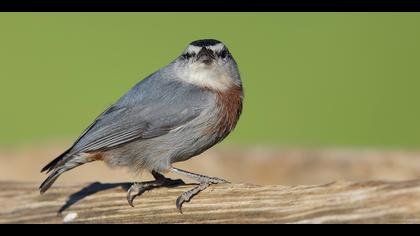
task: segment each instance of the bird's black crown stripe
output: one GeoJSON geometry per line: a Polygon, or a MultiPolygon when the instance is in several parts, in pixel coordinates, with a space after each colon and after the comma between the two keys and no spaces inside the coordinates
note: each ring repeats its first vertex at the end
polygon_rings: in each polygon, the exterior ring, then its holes
{"type": "Polygon", "coordinates": [[[197,40],[190,43],[190,45],[202,47],[215,45],[221,43],[220,41],[213,39],[204,39],[202,40],[197,40]]]}

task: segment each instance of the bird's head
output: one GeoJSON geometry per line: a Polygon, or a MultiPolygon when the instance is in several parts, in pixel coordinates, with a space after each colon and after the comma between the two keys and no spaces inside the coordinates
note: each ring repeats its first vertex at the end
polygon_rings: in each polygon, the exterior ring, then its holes
{"type": "Polygon", "coordinates": [[[222,91],[227,89],[234,85],[241,86],[241,82],[237,65],[227,47],[220,41],[213,39],[204,39],[202,40],[198,40],[191,42],[179,57],[174,62],[177,74],[179,78],[187,82],[189,82],[199,86],[222,91]]]}
{"type": "Polygon", "coordinates": [[[181,56],[182,59],[186,60],[190,63],[195,64],[202,64],[202,66],[210,66],[214,63],[228,61],[229,57],[232,58],[228,50],[225,45],[221,42],[217,40],[211,39],[205,39],[203,40],[199,40],[191,42],[184,51],[181,56]]]}

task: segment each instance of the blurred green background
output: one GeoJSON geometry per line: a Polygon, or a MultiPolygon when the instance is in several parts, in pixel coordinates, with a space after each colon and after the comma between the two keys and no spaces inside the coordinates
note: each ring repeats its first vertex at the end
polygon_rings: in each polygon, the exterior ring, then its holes
{"type": "Polygon", "coordinates": [[[37,141],[62,140],[73,140],[100,112],[117,99],[138,81],[168,63],[181,53],[189,42],[201,38],[215,38],[225,42],[239,64],[245,88],[245,101],[243,114],[237,128],[225,143],[242,145],[261,144],[288,146],[324,146],[393,147],[416,148],[420,146],[420,13],[0,13],[0,145],[6,146],[37,141]]]}

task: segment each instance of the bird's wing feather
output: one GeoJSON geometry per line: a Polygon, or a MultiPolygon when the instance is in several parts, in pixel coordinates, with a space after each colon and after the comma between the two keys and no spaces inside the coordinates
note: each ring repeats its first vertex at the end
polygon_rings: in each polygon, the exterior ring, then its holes
{"type": "Polygon", "coordinates": [[[204,108],[206,100],[199,88],[173,80],[168,80],[162,79],[158,81],[150,80],[138,84],[116,103],[99,116],[94,122],[79,138],[75,143],[70,152],[72,153],[89,152],[111,149],[134,140],[151,138],[166,134],[170,131],[187,123],[198,116],[204,108]]]}
{"type": "Polygon", "coordinates": [[[71,158],[72,154],[71,152],[74,147],[85,135],[85,134],[89,132],[105,114],[109,114],[113,112],[119,112],[123,110],[125,108],[121,108],[117,109],[113,104],[112,106],[108,107],[105,111],[98,116],[92,124],[87,127],[77,139],[74,143],[73,146],[68,149],[49,163],[41,170],[41,172],[48,171],[47,173],[49,172],[56,167],[58,163],[62,163],[63,162],[69,158],[71,158]]]}
{"type": "Polygon", "coordinates": [[[95,119],[93,123],[90,124],[80,135],[75,142],[75,143],[79,142],[79,140],[83,138],[86,133],[89,132],[100,119],[107,114],[109,114],[115,112],[120,112],[125,109],[124,107],[116,108],[115,105],[111,105],[95,119]]]}

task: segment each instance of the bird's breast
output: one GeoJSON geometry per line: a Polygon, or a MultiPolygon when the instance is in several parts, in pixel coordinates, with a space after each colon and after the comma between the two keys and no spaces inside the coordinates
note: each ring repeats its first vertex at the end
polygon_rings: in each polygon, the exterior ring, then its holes
{"type": "Polygon", "coordinates": [[[233,86],[228,89],[224,91],[211,90],[211,92],[215,94],[216,110],[214,119],[205,131],[217,136],[221,139],[225,138],[235,127],[242,111],[242,107],[243,93],[241,86],[233,86]]]}

